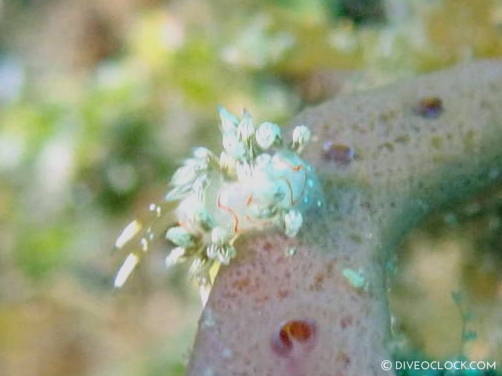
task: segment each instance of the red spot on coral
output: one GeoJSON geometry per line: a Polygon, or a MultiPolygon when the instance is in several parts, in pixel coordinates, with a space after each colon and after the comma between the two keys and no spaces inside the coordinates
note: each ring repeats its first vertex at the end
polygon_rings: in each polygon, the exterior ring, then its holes
{"type": "Polygon", "coordinates": [[[318,291],[322,290],[325,278],[325,275],[321,272],[320,272],[316,274],[314,278],[314,282],[312,286],[311,285],[312,290],[317,291],[318,291]]]}
{"type": "Polygon", "coordinates": [[[233,282],[233,286],[238,290],[241,291],[247,288],[250,284],[251,283],[249,278],[247,277],[243,277],[245,278],[238,279],[233,282]]]}
{"type": "Polygon", "coordinates": [[[272,334],[271,344],[272,350],[278,355],[284,357],[289,357],[295,345],[301,345],[304,351],[309,351],[314,343],[316,332],[316,323],[312,320],[292,320],[280,325],[278,329],[272,334]]]}
{"type": "Polygon", "coordinates": [[[267,295],[261,295],[257,297],[256,296],[255,302],[258,304],[262,304],[268,301],[271,298],[267,295]]]}
{"type": "Polygon", "coordinates": [[[285,289],[280,289],[278,292],[278,296],[280,299],[284,299],[285,298],[289,295],[289,291],[285,289]]]}
{"type": "Polygon", "coordinates": [[[270,252],[272,249],[272,244],[270,242],[266,242],[263,246],[263,249],[268,252],[270,252]]]}
{"type": "Polygon", "coordinates": [[[282,329],[288,331],[291,337],[300,342],[304,342],[310,339],[313,334],[314,329],[310,322],[303,321],[291,321],[286,324],[282,329]]]}

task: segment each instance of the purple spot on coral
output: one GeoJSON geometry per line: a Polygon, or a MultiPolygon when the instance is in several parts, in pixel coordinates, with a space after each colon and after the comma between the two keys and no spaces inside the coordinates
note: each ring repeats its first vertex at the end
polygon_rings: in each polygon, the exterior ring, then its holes
{"type": "Polygon", "coordinates": [[[324,160],[329,161],[333,161],[339,164],[344,165],[348,164],[354,159],[355,155],[354,149],[346,145],[340,144],[336,144],[331,141],[326,141],[323,145],[323,153],[322,155],[324,160]]]}
{"type": "Polygon", "coordinates": [[[415,114],[416,114],[427,119],[434,119],[439,117],[443,111],[443,107],[442,100],[438,97],[426,97],[421,99],[414,109],[415,114]]]}

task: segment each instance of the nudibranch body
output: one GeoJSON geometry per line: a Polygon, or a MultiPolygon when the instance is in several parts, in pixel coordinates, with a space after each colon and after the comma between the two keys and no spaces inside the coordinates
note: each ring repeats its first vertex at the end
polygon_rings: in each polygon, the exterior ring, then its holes
{"type": "MultiPolygon", "coordinates": [[[[311,131],[305,126],[294,127],[291,144],[285,144],[278,125],[268,122],[255,127],[250,114],[245,110],[240,120],[225,109],[219,108],[223,143],[223,150],[219,156],[202,147],[194,149],[192,157],[184,161],[183,165],[175,172],[170,183],[171,188],[165,197],[166,202],[178,203],[174,213],[178,224],[166,230],[166,238],[176,246],[165,259],[168,266],[183,261],[191,261],[190,274],[195,277],[201,287],[205,288],[211,285],[211,272],[221,264],[228,264],[237,253],[233,243],[242,234],[273,227],[280,228],[290,237],[295,237],[302,225],[304,213],[309,209],[321,207],[323,203],[322,191],[313,167],[298,156],[311,138],[311,131]]],[[[138,256],[131,252],[117,275],[115,286],[122,285],[139,260],[138,256]]],[[[149,240],[155,237],[151,225],[140,242],[143,250],[147,250],[149,240]]],[[[125,229],[117,246],[124,244],[125,229]]],[[[158,216],[161,217],[160,208],[152,203],[152,210],[159,208],[158,216]]],[[[133,238],[138,233],[130,230],[133,238]]]]}

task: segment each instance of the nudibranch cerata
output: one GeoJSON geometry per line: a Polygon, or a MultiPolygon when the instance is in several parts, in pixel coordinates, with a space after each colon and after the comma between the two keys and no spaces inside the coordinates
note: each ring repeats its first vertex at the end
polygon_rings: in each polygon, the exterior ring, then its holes
{"type": "Polygon", "coordinates": [[[164,203],[149,205],[155,217],[150,223],[143,224],[137,220],[130,223],[116,240],[116,247],[121,248],[135,240],[137,246],[129,254],[115,277],[115,287],[122,286],[139,261],[142,254],[148,250],[150,242],[161,233],[174,245],[166,259],[167,267],[185,260],[191,262],[190,273],[196,280],[203,291],[208,291],[220,264],[228,264],[237,253],[234,244],[237,238],[244,234],[274,227],[282,230],[289,237],[296,236],[303,224],[305,211],[323,206],[323,194],[314,168],[299,156],[311,138],[311,131],[301,124],[293,129],[291,142],[285,143],[280,127],[276,124],[267,121],[255,127],[250,112],[244,111],[240,119],[221,107],[219,110],[223,149],[219,156],[204,147],[194,148],[193,153],[173,175],[164,203]],[[174,215],[177,222],[175,226],[166,229],[155,225],[164,215],[162,205],[175,204],[174,215]]]}

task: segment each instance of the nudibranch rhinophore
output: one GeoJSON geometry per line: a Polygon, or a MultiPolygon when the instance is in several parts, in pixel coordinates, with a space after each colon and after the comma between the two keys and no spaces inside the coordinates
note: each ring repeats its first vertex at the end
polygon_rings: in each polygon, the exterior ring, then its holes
{"type": "MultiPolygon", "coordinates": [[[[191,261],[190,273],[197,281],[202,290],[208,290],[220,264],[228,264],[237,252],[234,246],[235,240],[242,234],[274,227],[282,229],[287,236],[294,237],[301,228],[306,210],[323,206],[323,194],[313,167],[299,156],[311,137],[311,131],[305,126],[301,125],[294,128],[291,143],[285,143],[278,125],[267,121],[256,127],[249,112],[245,111],[240,119],[221,107],[219,111],[223,150],[219,156],[204,147],[194,148],[192,157],[185,160],[183,164],[174,174],[170,183],[171,188],[165,197],[165,203],[175,203],[174,213],[178,225],[167,229],[165,236],[174,246],[165,260],[167,266],[184,261],[191,261]]],[[[154,223],[146,227],[136,220],[128,225],[116,241],[116,247],[121,248],[130,241],[139,238],[136,251],[131,252],[120,269],[115,280],[115,287],[121,287],[138,262],[142,251],[148,251],[149,242],[156,237],[156,232],[164,232],[166,228],[155,230],[154,223]]],[[[161,205],[151,204],[150,208],[157,218],[162,217],[161,205]]]]}

